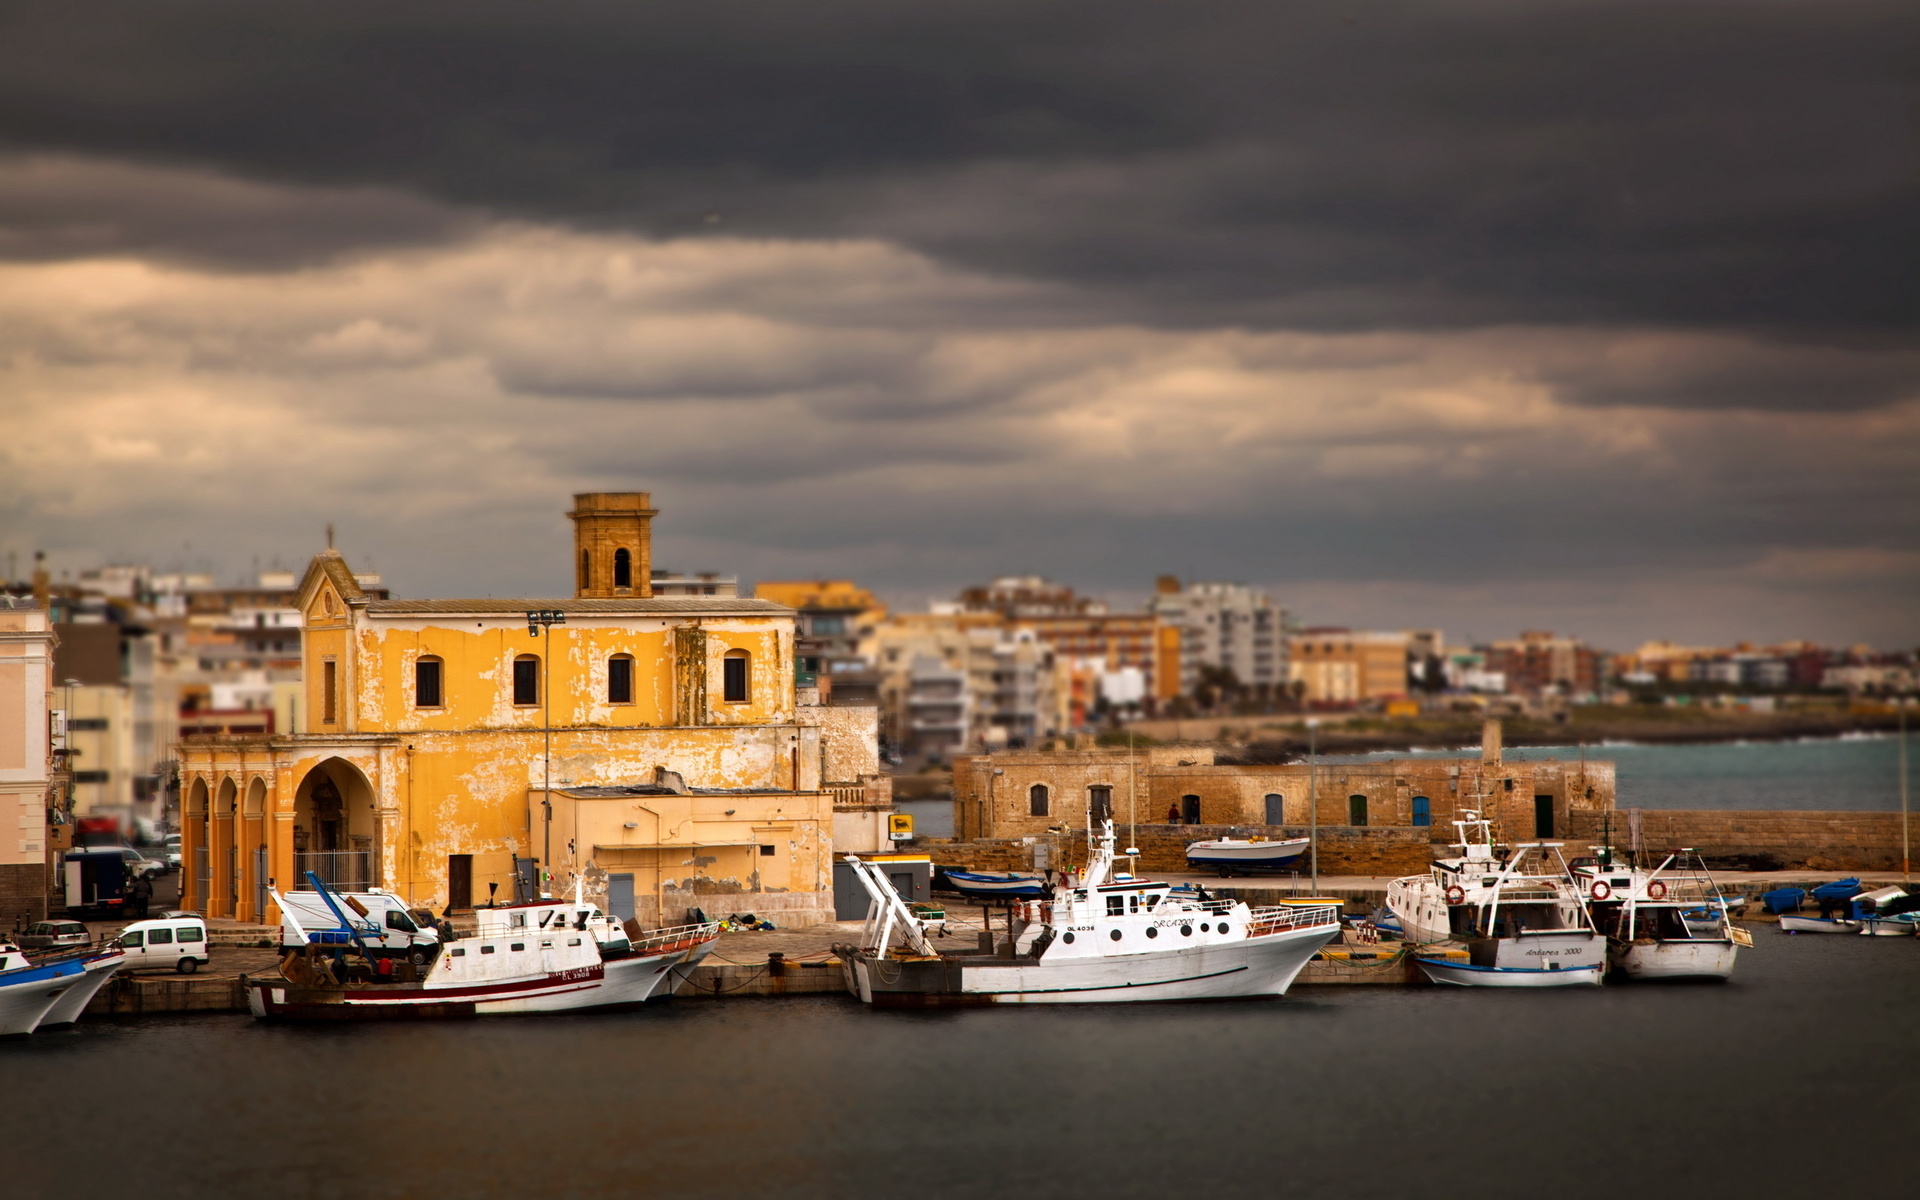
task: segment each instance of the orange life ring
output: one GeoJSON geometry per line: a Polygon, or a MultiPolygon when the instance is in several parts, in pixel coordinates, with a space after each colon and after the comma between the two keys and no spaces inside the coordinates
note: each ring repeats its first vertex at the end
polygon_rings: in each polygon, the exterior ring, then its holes
{"type": "Polygon", "coordinates": [[[1610,885],[1604,880],[1595,880],[1590,888],[1590,897],[1597,902],[1607,900],[1611,894],[1610,885]]]}
{"type": "Polygon", "coordinates": [[[1659,880],[1654,880],[1647,883],[1647,893],[1650,898],[1656,900],[1664,898],[1667,893],[1667,888],[1664,882],[1659,880]]]}
{"type": "Polygon", "coordinates": [[[1458,905],[1463,903],[1465,899],[1464,889],[1458,884],[1447,886],[1445,893],[1445,897],[1449,905],[1458,905]]]}

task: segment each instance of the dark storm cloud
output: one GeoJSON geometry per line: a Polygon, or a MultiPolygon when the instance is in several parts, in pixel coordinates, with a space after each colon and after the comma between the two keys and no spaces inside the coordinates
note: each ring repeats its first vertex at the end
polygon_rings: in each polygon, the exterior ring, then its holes
{"type": "Polygon", "coordinates": [[[1877,347],[1810,345],[1782,342],[1759,344],[1724,339],[1672,335],[1621,338],[1590,361],[1545,372],[1561,398],[1577,404],[1827,411],[1869,409],[1920,396],[1920,353],[1877,347]]]}
{"type": "MultiPolygon", "coordinates": [[[[1097,312],[1160,324],[1353,328],[1581,322],[1904,331],[1916,316],[1911,98],[1913,6],[1876,0],[1778,3],[1133,3],[911,5],[833,1],[809,4],[200,4],[15,7],[0,31],[0,143],[203,165],[258,179],[413,190],[453,206],[652,233],[884,237],[977,269],[1074,286],[1097,312]]],[[[244,253],[174,221],[159,224],[183,252],[244,253]]]]}
{"type": "Polygon", "coordinates": [[[300,187],[257,183],[204,172],[158,172],[115,163],[56,156],[25,156],[0,159],[0,259],[46,261],[102,255],[176,257],[249,267],[283,266],[340,253],[437,240],[471,229],[474,221],[422,197],[389,187],[300,187]]]}

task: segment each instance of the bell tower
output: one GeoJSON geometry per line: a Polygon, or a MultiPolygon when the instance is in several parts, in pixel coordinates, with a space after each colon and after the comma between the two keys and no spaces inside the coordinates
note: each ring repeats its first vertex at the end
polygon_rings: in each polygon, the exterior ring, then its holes
{"type": "Polygon", "coordinates": [[[651,596],[650,522],[658,512],[650,507],[650,494],[645,492],[575,493],[573,509],[567,514],[574,523],[575,598],[646,598],[651,596]]]}

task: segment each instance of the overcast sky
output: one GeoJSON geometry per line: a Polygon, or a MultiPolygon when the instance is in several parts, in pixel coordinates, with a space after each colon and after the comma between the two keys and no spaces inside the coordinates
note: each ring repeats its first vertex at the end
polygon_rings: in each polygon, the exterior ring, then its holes
{"type": "Polygon", "coordinates": [[[566,506],[572,491],[650,489],[659,508],[656,565],[761,577],[848,576],[911,605],[1001,573],[1040,573],[1119,600],[1143,596],[1157,573],[1261,583],[1307,623],[1440,627],[1453,639],[1551,627],[1625,649],[1645,638],[1920,643],[1920,215],[1912,0],[1537,0],[1010,3],[246,3],[0,4],[0,553],[46,549],[61,570],[119,560],[238,573],[306,560],[333,521],[344,553],[408,596],[553,594],[568,588],[566,506]]]}

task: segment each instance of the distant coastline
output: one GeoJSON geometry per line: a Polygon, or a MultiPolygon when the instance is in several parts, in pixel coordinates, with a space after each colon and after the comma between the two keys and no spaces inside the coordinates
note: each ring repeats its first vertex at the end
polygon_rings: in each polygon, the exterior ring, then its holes
{"type": "MultiPolygon", "coordinates": [[[[1503,720],[1503,743],[1509,747],[1587,747],[1590,753],[1608,746],[1790,741],[1839,738],[1851,734],[1891,734],[1898,729],[1895,714],[1826,709],[1763,713],[1687,708],[1663,709],[1588,708],[1575,710],[1565,722],[1514,717],[1503,720]]],[[[1482,726],[1476,716],[1397,719],[1360,717],[1322,723],[1316,739],[1319,754],[1340,755],[1419,750],[1450,750],[1477,755],[1482,726]]],[[[1306,755],[1310,740],[1298,717],[1288,716],[1173,722],[1143,722],[1137,729],[1158,741],[1220,742],[1234,760],[1247,763],[1291,762],[1306,755]]]]}

